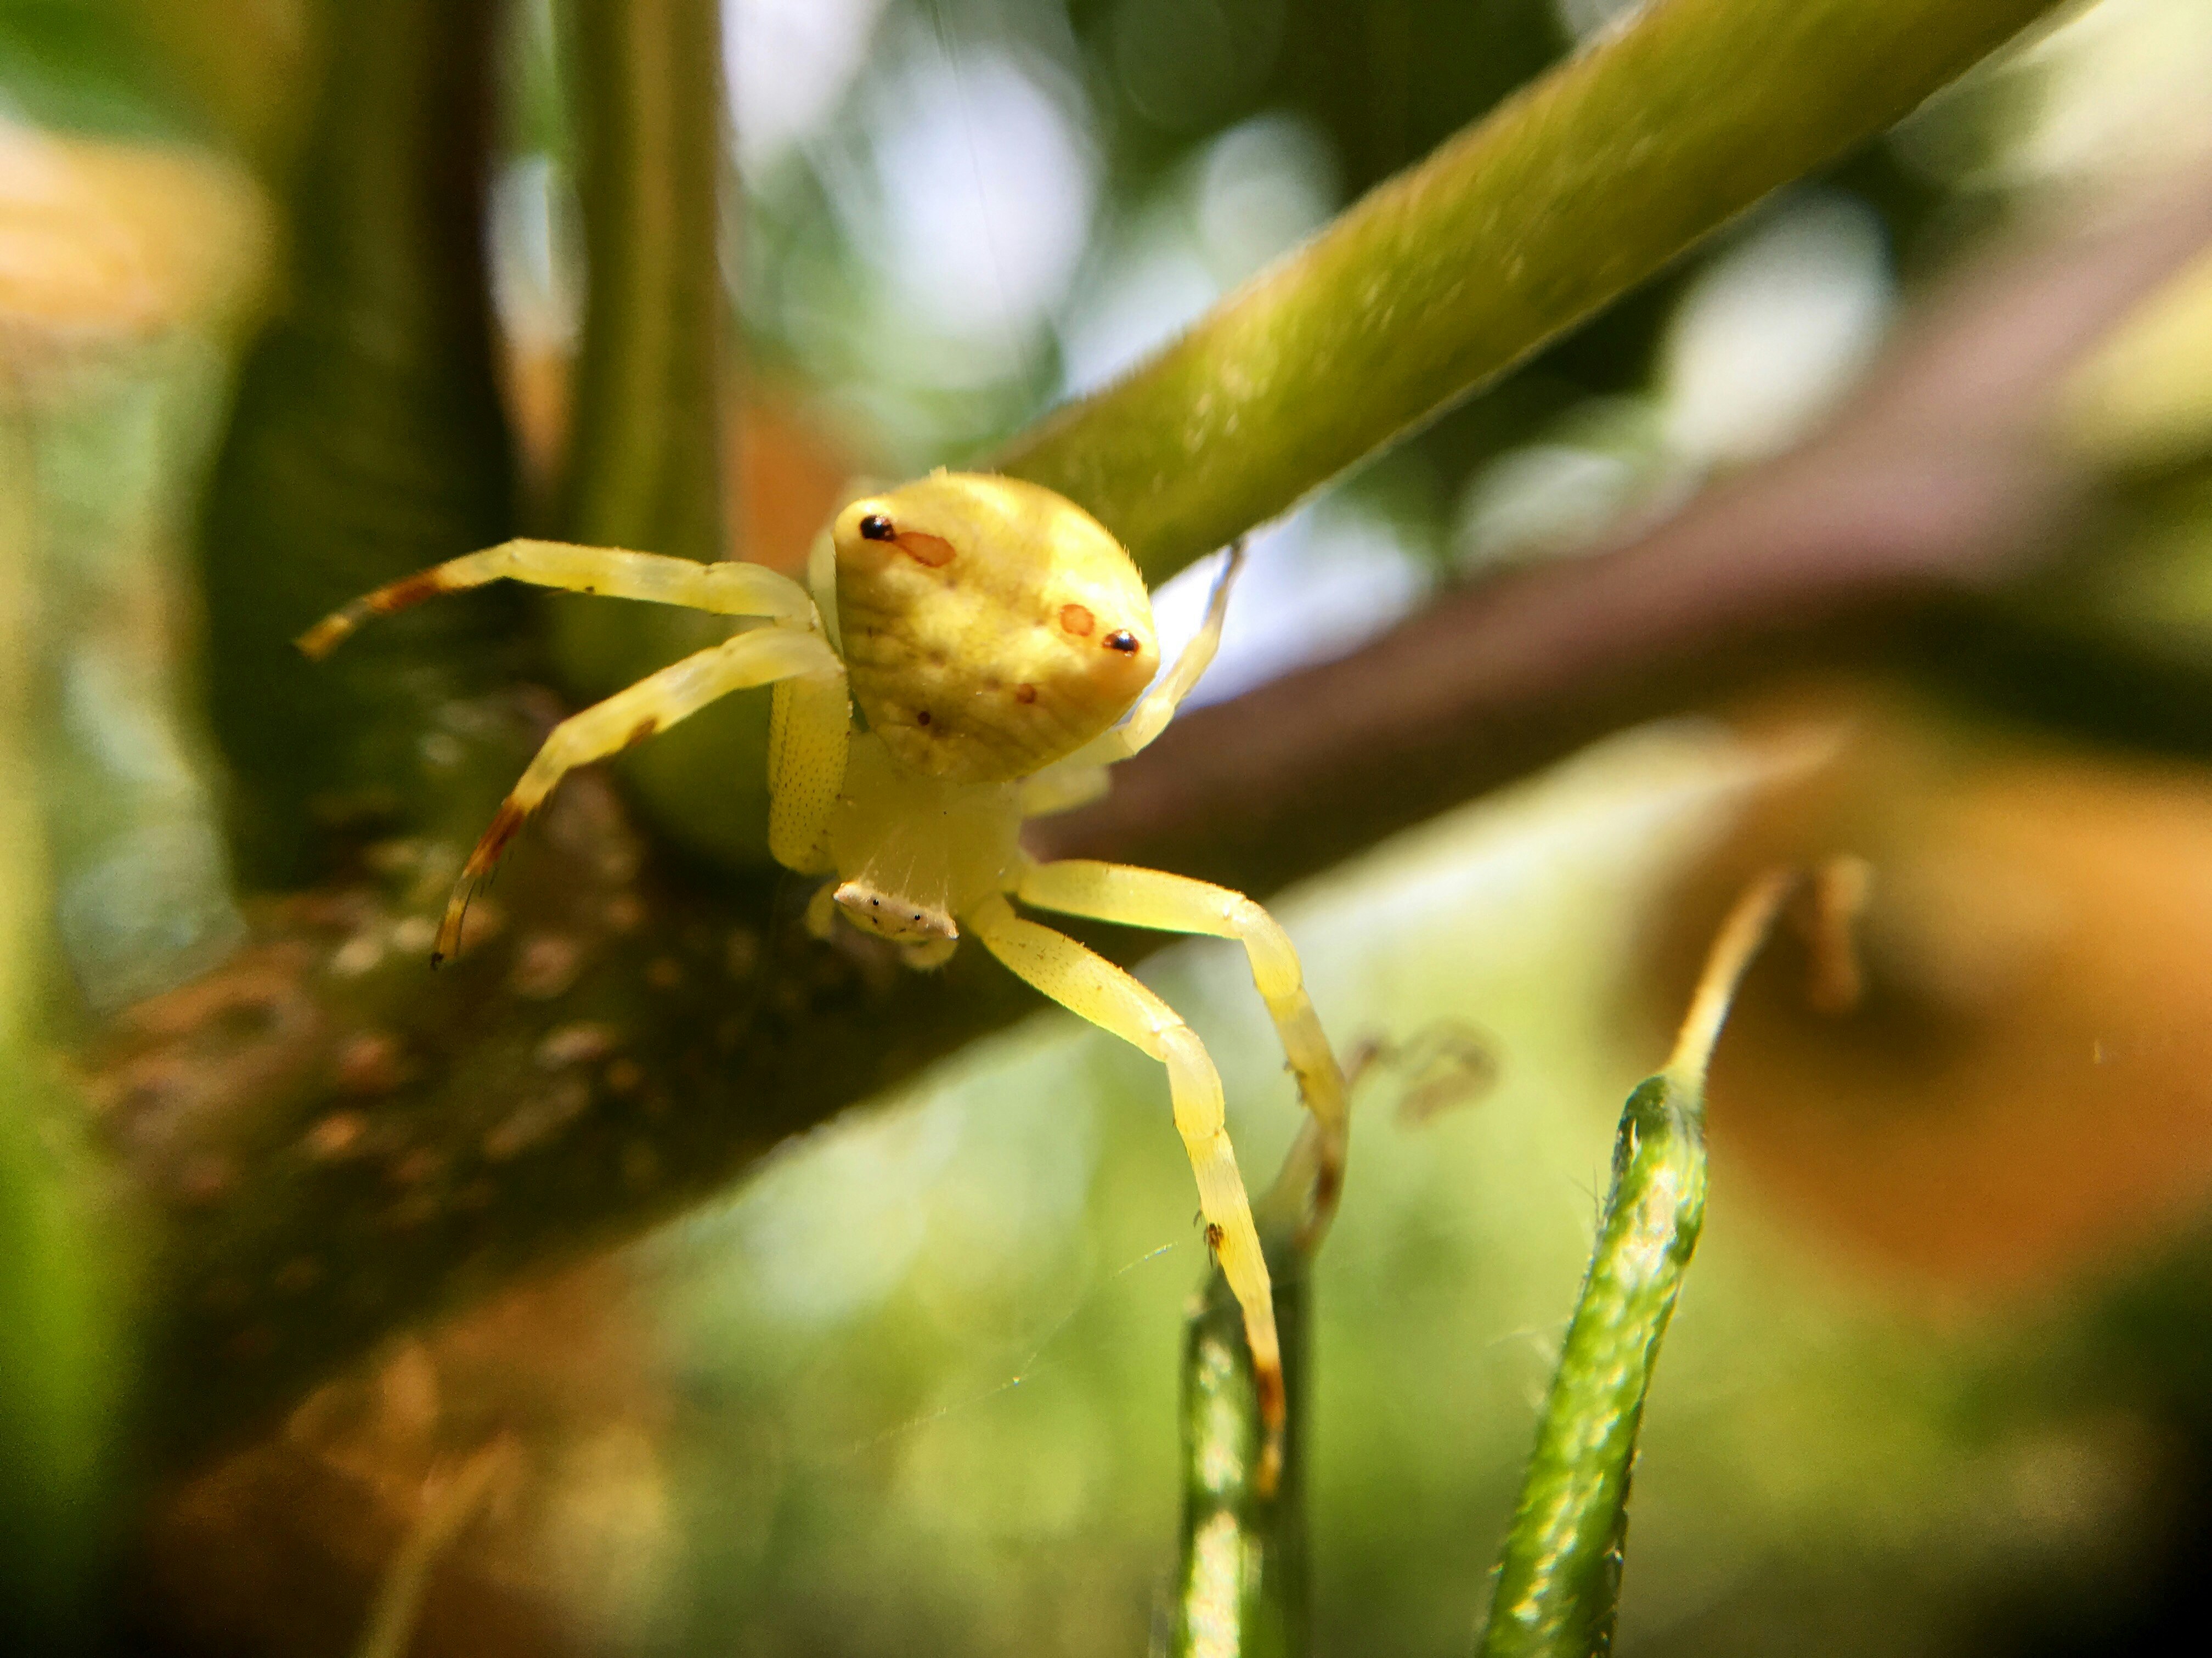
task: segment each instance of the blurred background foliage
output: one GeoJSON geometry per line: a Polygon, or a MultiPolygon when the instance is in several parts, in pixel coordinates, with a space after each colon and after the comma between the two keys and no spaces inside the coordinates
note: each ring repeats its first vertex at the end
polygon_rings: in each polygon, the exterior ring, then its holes
{"type": "MultiPolygon", "coordinates": [[[[356,665],[319,685],[238,630],[392,574],[386,550],[448,534],[453,551],[512,525],[649,521],[561,461],[588,305],[577,68],[547,0],[492,8],[310,4],[310,0],[7,0],[0,8],[0,1500],[18,1604],[60,1622],[101,1585],[97,1638],[131,1649],[271,1653],[347,1650],[404,1602],[411,1651],[1127,1654],[1165,1639],[1182,1307],[1203,1266],[1186,1171],[1141,1058],[1061,1017],[975,1043],[876,1102],[785,1147],[739,1188],[666,1227],[415,1334],[322,1388],[259,1442],[158,1479],[136,1478],[123,1280],[139,1246],[60,1057],[226,958],[246,935],[253,893],[315,872],[301,805],[365,774],[436,775],[392,756],[501,743],[447,712],[518,671],[588,695],[646,644],[518,604],[440,612],[447,677],[356,665]],[[380,356],[379,323],[449,289],[296,210],[319,164],[390,173],[396,216],[490,297],[477,318],[440,314],[452,354],[495,366],[500,406],[465,407],[380,356]],[[316,519],[318,503],[243,440],[266,398],[341,456],[378,420],[444,422],[439,476],[386,480],[391,519],[301,531],[319,550],[290,570],[225,525],[316,519]],[[495,155],[480,221],[413,182],[387,146],[489,122],[495,155]],[[323,385],[283,367],[304,318],[339,331],[368,378],[323,385]],[[398,86],[423,28],[497,69],[398,86]],[[349,697],[390,715],[358,754],[316,742],[349,697]]],[[[1618,1100],[1655,1065],[1703,932],[1747,870],[1846,847],[1874,862],[1872,995],[1859,1016],[1808,1019],[1784,960],[1757,975],[1711,1088],[1715,1184],[1701,1252],[1656,1391],[1638,1473],[1620,1640],[1632,1651],[2057,1654],[2186,1644],[2212,1543],[2212,282],[2204,253],[2006,413],[2033,428],[2018,534],[2048,554],[2027,577],[1969,590],[1839,659],[1782,665],[1723,701],[1624,732],[1286,894],[1279,908],[1339,1042],[1477,1027],[1500,1072],[1482,1099],[1421,1118],[1387,1072],[1362,1092],[1352,1187],[1316,1275],[1312,1576],[1322,1650],[1467,1650],[1587,1246],[1618,1100]]],[[[1051,404],[1106,384],[1367,190],[1633,9],[1615,0],[728,0],[726,222],[668,231],[710,317],[713,513],[672,533],[791,568],[843,482],[984,455],[1051,404]]],[[[2197,0],[2112,0],[2068,12],[1256,538],[1220,660],[1200,694],[1225,699],[1372,638],[1436,597],[1661,535],[1714,483],[1755,483],[1827,427],[1887,349],[1970,407],[1979,369],[1915,318],[1948,315],[1999,357],[2025,353],[2085,307],[2075,288],[2014,304],[2003,272],[2158,189],[2212,177],[2212,16],[2197,0]]],[[[1272,1168],[1292,1127],[1277,1055],[1238,959],[1212,944],[1163,953],[1145,974],[1216,1048],[1250,1169],[1272,1168]]],[[[750,775],[708,773],[730,822],[686,809],[730,727],[627,774],[689,880],[753,859],[750,775]]],[[[1871,515],[1901,544],[1955,503],[1900,485],[1868,499],[1805,487],[1803,523],[1871,515]]],[[[1201,587],[1179,579],[1161,595],[1170,634],[1194,626],[1201,587]]],[[[487,803],[464,790],[421,803],[459,833],[487,803]]],[[[1972,423],[1905,438],[1942,460],[1972,423]]],[[[227,1177],[185,1159],[167,1171],[187,1193],[227,1177]]]]}

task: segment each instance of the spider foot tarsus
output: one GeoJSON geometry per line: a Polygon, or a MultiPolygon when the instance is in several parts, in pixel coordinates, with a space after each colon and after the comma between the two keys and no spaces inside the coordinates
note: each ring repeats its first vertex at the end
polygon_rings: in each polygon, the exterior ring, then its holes
{"type": "Polygon", "coordinates": [[[442,575],[442,567],[434,567],[395,581],[354,600],[323,619],[295,639],[296,647],[311,659],[323,659],[369,618],[405,609],[441,593],[458,589],[442,575]]]}
{"type": "Polygon", "coordinates": [[[500,807],[490,825],[471,853],[448,900],[429,962],[434,969],[459,953],[463,926],[471,901],[478,887],[488,884],[507,847],[530,817],[530,810],[510,796],[500,807]]]}

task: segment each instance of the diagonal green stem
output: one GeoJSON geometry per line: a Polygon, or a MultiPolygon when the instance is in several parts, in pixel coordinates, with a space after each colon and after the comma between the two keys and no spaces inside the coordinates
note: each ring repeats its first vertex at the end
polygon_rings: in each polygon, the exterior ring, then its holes
{"type": "Polygon", "coordinates": [[[1111,526],[1156,580],[1274,515],[1617,297],[1768,192],[1883,130],[1968,65],[2051,8],[2053,0],[1657,0],[1414,167],[1376,188],[1304,247],[1253,280],[1127,380],[1048,419],[997,456],[998,468],[1060,490],[1111,526]]]}

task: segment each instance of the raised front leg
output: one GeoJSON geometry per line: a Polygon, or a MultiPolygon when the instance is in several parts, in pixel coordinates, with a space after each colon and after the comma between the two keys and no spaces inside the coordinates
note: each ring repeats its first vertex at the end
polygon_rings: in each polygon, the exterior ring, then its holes
{"type": "Polygon", "coordinates": [[[793,629],[769,626],[743,633],[718,646],[693,654],[562,722],[550,735],[471,854],[447,906],[433,956],[434,965],[455,951],[468,901],[477,885],[491,872],[507,846],[568,771],[638,744],[732,691],[800,676],[842,677],[842,667],[819,634],[793,629]]]}
{"type": "Polygon", "coordinates": [[[1304,1226],[1309,1241],[1327,1227],[1340,1189],[1346,1145],[1346,1088],[1341,1072],[1304,986],[1300,962],[1288,937],[1263,908],[1239,892],[1173,874],[1091,860],[1066,860],[1031,866],[1024,872],[1016,891],[1024,902],[1040,908],[1158,931],[1236,938],[1246,950],[1256,987],[1267,1005],[1316,1130],[1312,1207],[1304,1226]]]}
{"type": "Polygon", "coordinates": [[[1003,897],[994,896],[962,918],[991,952],[1016,974],[1049,998],[1162,1061],[1168,1072],[1174,1117],[1196,1176],[1209,1242],[1243,1314],[1261,1414],[1269,1436],[1260,1473],[1262,1490],[1271,1490],[1280,1468],[1285,1407],[1280,1356],[1268,1273],[1226,1128],[1224,1096],[1218,1073],[1199,1038],[1172,1009],[1132,976],[1062,934],[1018,917],[1003,897]]]}
{"type": "Polygon", "coordinates": [[[813,604],[800,584],[764,567],[737,562],[708,564],[655,554],[520,538],[418,572],[355,600],[304,633],[296,642],[307,655],[319,659],[372,616],[392,613],[433,597],[508,579],[544,587],[666,604],[724,615],[811,622],[813,604]]]}
{"type": "Polygon", "coordinates": [[[1200,628],[1165,675],[1139,701],[1128,719],[1107,736],[1118,741],[1118,758],[1129,756],[1148,746],[1173,720],[1182,701],[1196,685],[1214,659],[1224,627],[1230,590],[1241,569],[1246,552],[1241,537],[1229,547],[1222,568],[1216,578],[1200,628]]]}
{"type": "Polygon", "coordinates": [[[1182,701],[1213,661],[1223,629],[1230,590],[1244,559],[1244,545],[1241,539],[1231,545],[1213,587],[1201,627],[1165,674],[1139,698],[1125,720],[1074,752],[1035,774],[1024,787],[1024,813],[1036,816],[1068,808],[1105,792],[1100,768],[1130,757],[1150,744],[1171,721],[1182,701]]]}

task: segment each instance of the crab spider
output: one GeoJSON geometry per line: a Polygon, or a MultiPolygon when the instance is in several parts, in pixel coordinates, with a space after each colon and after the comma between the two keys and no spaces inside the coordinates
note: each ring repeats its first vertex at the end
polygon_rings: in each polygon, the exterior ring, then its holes
{"type": "Polygon", "coordinates": [[[550,736],[467,860],[441,927],[434,963],[454,950],[468,895],[567,771],[639,743],[728,693],[772,683],[769,845],[777,861],[802,874],[827,876],[808,911],[817,933],[843,921],[899,944],[918,965],[944,959],[965,930],[1032,987],[1164,1064],[1175,1119],[1197,1178],[1207,1238],[1241,1306],[1268,1436],[1262,1479],[1279,1465],[1285,1403],[1267,1271],[1225,1127],[1222,1084],[1208,1054],[1191,1028],[1148,987],[1069,938],[1018,914],[1013,905],[1241,943],[1312,1117],[1301,1152],[1314,1171],[1311,1228],[1325,1223],[1341,1180],[1346,1084],[1308,997],[1292,944],[1266,910],[1238,892],[1171,874],[1087,859],[1036,863],[1019,846],[1022,822],[1103,793],[1109,766],[1141,750],[1165,727],[1213,657],[1241,550],[1233,548],[1197,635],[1156,684],[1158,655],[1146,588],[1127,552],[1096,519],[1049,489],[1004,477],[942,473],[847,505],[817,546],[808,589],[768,568],[522,539],[462,557],[388,586],[332,615],[301,638],[302,650],[320,658],[368,616],[499,580],[684,606],[760,622],[564,720],[550,736]]]}

